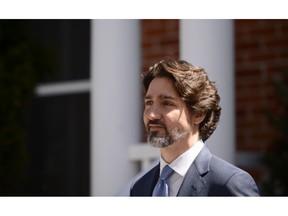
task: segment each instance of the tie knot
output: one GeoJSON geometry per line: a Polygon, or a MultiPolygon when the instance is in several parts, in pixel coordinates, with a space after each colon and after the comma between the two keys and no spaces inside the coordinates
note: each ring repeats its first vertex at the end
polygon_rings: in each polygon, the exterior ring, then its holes
{"type": "Polygon", "coordinates": [[[162,179],[167,179],[171,176],[174,171],[171,167],[170,169],[170,166],[166,165],[163,169],[161,174],[160,177],[162,179]]]}

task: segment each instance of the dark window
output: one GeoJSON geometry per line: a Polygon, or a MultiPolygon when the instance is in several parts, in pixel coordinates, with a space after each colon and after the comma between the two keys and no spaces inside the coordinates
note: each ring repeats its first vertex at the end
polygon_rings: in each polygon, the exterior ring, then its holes
{"type": "MultiPolygon", "coordinates": [[[[28,195],[89,195],[90,191],[90,157],[89,153],[90,143],[90,93],[85,93],[50,96],[41,97],[41,95],[35,98],[27,113],[27,132],[28,154],[29,163],[26,170],[27,182],[25,192],[28,195]]],[[[51,73],[43,73],[46,75],[38,82],[48,84],[51,82],[60,82],[83,80],[89,80],[90,68],[90,20],[29,20],[29,28],[33,33],[36,42],[43,46],[48,52],[52,56],[51,60],[54,71],[51,73]]]]}
{"type": "Polygon", "coordinates": [[[45,83],[48,82],[54,82],[84,79],[89,79],[90,75],[90,21],[88,20],[31,20],[30,22],[31,30],[35,35],[36,40],[50,50],[50,54],[54,55],[56,57],[56,61],[54,62],[57,72],[44,77],[40,81],[45,83]]]}
{"type": "Polygon", "coordinates": [[[30,110],[27,127],[28,129],[29,151],[30,161],[28,168],[30,189],[30,195],[89,195],[89,166],[90,162],[89,151],[90,140],[89,117],[89,93],[60,96],[37,98],[34,102],[30,110]]]}

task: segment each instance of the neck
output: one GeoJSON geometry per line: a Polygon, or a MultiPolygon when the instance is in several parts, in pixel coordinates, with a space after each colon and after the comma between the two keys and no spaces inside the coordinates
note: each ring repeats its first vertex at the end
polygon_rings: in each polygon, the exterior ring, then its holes
{"type": "Polygon", "coordinates": [[[185,152],[191,148],[199,141],[200,137],[198,136],[196,137],[189,137],[186,139],[181,140],[176,143],[174,143],[171,145],[164,148],[161,148],[161,157],[169,164],[171,163],[177,158],[185,152]]]}

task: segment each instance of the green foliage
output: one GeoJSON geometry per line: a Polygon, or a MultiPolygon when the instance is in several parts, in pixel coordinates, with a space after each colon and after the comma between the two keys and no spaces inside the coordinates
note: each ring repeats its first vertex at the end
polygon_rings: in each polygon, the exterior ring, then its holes
{"type": "Polygon", "coordinates": [[[287,196],[288,194],[288,138],[288,129],[287,125],[288,119],[288,82],[288,71],[284,71],[282,75],[283,79],[281,82],[274,82],[275,90],[279,103],[280,112],[278,113],[267,112],[267,116],[269,121],[277,132],[277,136],[274,142],[271,151],[267,152],[264,157],[264,163],[267,167],[269,172],[269,176],[263,185],[263,191],[264,195],[287,196]]]}
{"type": "Polygon", "coordinates": [[[34,95],[35,86],[37,82],[43,75],[51,70],[48,59],[51,59],[42,47],[36,44],[32,33],[28,31],[29,21],[7,20],[1,20],[0,25],[0,112],[0,195],[12,195],[21,194],[19,184],[24,183],[24,169],[29,159],[27,152],[27,146],[25,142],[25,132],[24,111],[31,101],[34,95]]]}

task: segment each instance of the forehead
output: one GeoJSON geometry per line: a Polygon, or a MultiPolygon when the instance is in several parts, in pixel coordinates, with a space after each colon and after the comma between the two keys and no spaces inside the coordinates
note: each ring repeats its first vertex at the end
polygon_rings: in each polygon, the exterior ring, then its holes
{"type": "Polygon", "coordinates": [[[176,98],[180,98],[180,97],[175,88],[173,84],[172,80],[166,77],[155,77],[151,82],[148,89],[147,90],[146,97],[155,97],[166,96],[176,98]]]}

